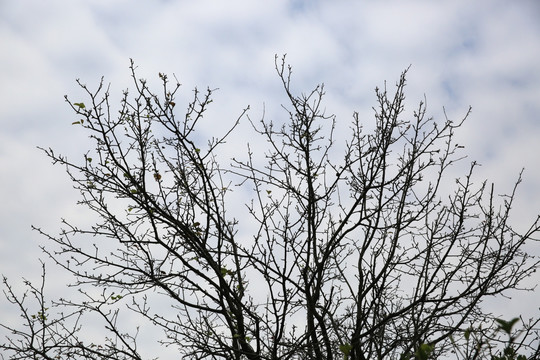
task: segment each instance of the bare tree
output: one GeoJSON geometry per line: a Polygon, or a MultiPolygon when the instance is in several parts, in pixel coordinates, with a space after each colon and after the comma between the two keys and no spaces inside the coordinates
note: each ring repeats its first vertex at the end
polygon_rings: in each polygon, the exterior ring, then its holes
{"type": "MultiPolygon", "coordinates": [[[[111,105],[109,91],[102,80],[96,92],[79,82],[89,101],[77,103],[65,98],[96,145],[79,163],[45,148],[44,152],[56,163],[63,164],[81,196],[81,202],[98,217],[88,229],[64,220],[64,229],[58,236],[36,229],[53,242],[43,248],[53,261],[72,275],[83,299],[57,299],[49,303],[44,296],[44,288],[27,283],[30,292],[18,295],[5,279],[7,298],[17,306],[26,324],[22,328],[1,324],[13,333],[0,348],[13,359],[140,359],[136,329],[124,330],[118,321],[120,312],[131,311],[163,331],[162,344],[175,347],[185,359],[379,359],[434,358],[450,354],[457,345],[461,358],[473,358],[494,350],[477,346],[477,354],[467,350],[471,334],[489,334],[498,326],[493,315],[482,312],[481,300],[515,288],[538,267],[538,260],[523,251],[523,245],[534,239],[540,229],[538,219],[522,234],[510,227],[510,212],[521,174],[509,195],[497,196],[493,184],[473,182],[474,161],[461,179],[445,179],[446,170],[463,157],[453,135],[464,121],[436,120],[427,117],[424,101],[409,117],[404,114],[406,71],[400,77],[393,92],[386,88],[376,89],[374,124],[353,114],[348,140],[335,140],[336,118],[323,113],[323,85],[306,94],[295,95],[291,88],[291,68],[276,57],[276,69],[289,102],[284,108],[289,118],[277,123],[268,120],[252,121],[244,110],[228,132],[205,142],[196,130],[212,100],[212,89],[202,93],[196,89],[183,117],[176,116],[178,83],[171,87],[168,76],[159,73],[163,86],[160,96],[149,89],[145,80],[138,79],[132,62],[133,96],[125,90],[118,111],[111,105]],[[248,148],[246,157],[223,162],[217,155],[242,118],[249,120],[254,130],[269,146],[264,154],[248,148]],[[252,190],[253,198],[246,206],[251,217],[236,218],[230,195],[237,185],[252,190]],[[84,337],[85,314],[99,315],[108,334],[101,339],[84,337]],[[28,311],[28,300],[37,304],[37,312],[28,311]],[[442,185],[454,184],[453,191],[447,194],[442,185]],[[172,307],[154,306],[157,298],[172,307]]],[[[524,323],[525,336],[516,348],[538,357],[533,336],[537,322],[524,323]]]]}

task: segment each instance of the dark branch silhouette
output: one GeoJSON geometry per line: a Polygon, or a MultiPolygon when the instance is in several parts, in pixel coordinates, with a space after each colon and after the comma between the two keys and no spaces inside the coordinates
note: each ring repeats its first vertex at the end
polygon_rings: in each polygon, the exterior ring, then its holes
{"type": "MultiPolygon", "coordinates": [[[[353,114],[348,139],[336,138],[337,119],[323,111],[324,86],[298,96],[291,88],[291,68],[276,57],[276,69],[288,99],[286,121],[252,120],[245,109],[225,135],[204,141],[197,129],[212,101],[213,90],[195,91],[184,116],[178,116],[180,83],[171,87],[168,76],[159,73],[163,86],[161,95],[152,92],[131,66],[134,90],[124,92],[119,109],[112,106],[109,91],[102,80],[96,92],[79,83],[89,100],[81,104],[65,98],[96,145],[78,162],[44,148],[48,157],[63,166],[81,195],[80,203],[97,216],[94,224],[87,228],[63,220],[63,232],[56,236],[37,228],[50,241],[42,249],[59,266],[74,276],[73,287],[79,290],[79,298],[45,299],[45,267],[41,288],[28,283],[28,292],[21,296],[4,279],[6,297],[18,309],[25,323],[22,327],[1,324],[12,333],[0,348],[8,359],[139,359],[137,329],[125,330],[117,323],[120,312],[132,311],[164,334],[162,344],[175,347],[184,359],[383,359],[436,358],[456,350],[458,358],[471,359],[493,353],[495,348],[481,344],[504,345],[507,338],[495,331],[502,325],[481,309],[482,300],[515,288],[538,267],[538,260],[523,251],[523,246],[539,234],[538,219],[525,232],[515,232],[509,219],[521,173],[509,195],[498,196],[492,184],[474,180],[475,161],[464,175],[456,180],[445,176],[449,167],[465,157],[453,137],[471,111],[460,121],[428,118],[424,100],[411,115],[405,115],[405,70],[393,90],[385,87],[375,91],[374,121],[353,114]],[[219,155],[242,118],[251,122],[254,132],[269,145],[263,154],[248,147],[247,155],[222,162],[219,155]],[[253,199],[246,205],[251,217],[235,217],[229,194],[238,186],[252,191],[253,199]],[[84,334],[87,313],[98,316],[106,332],[101,339],[88,339],[84,334]],[[28,302],[38,305],[38,312],[28,311],[28,302]],[[154,306],[156,299],[166,302],[168,308],[154,306]]],[[[521,339],[512,338],[513,349],[538,357],[537,320],[523,321],[521,339]]]]}

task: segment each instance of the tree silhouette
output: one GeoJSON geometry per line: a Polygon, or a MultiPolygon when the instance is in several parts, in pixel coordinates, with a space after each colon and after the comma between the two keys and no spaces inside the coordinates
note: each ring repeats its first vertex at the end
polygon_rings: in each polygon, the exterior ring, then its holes
{"type": "MultiPolygon", "coordinates": [[[[487,334],[498,326],[493,315],[482,312],[481,300],[515,288],[538,267],[538,260],[522,250],[539,233],[538,219],[522,234],[510,227],[510,212],[521,174],[509,195],[498,196],[492,184],[474,182],[475,161],[461,178],[445,178],[448,168],[463,158],[461,146],[454,142],[454,133],[466,119],[437,121],[427,116],[424,101],[409,115],[404,114],[406,71],[400,76],[394,91],[377,87],[373,121],[353,113],[348,139],[336,139],[337,119],[323,111],[324,86],[318,86],[309,93],[296,95],[291,88],[291,67],[276,57],[276,69],[288,99],[286,121],[252,120],[245,109],[226,134],[205,140],[197,130],[212,101],[213,90],[195,91],[183,117],[177,114],[180,84],[171,85],[167,76],[159,73],[163,88],[160,96],[152,91],[145,80],[137,78],[133,61],[130,67],[134,90],[124,92],[119,109],[114,108],[103,78],[96,92],[79,82],[89,98],[84,102],[67,101],[80,119],[73,124],[83,126],[96,145],[78,162],[44,148],[52,162],[63,165],[81,195],[80,202],[96,215],[96,222],[88,228],[63,220],[64,231],[57,235],[36,229],[51,241],[43,249],[57,265],[74,276],[73,285],[82,297],[45,299],[45,266],[42,287],[27,282],[28,293],[18,295],[4,278],[6,297],[19,308],[25,326],[1,325],[12,332],[0,348],[13,359],[140,359],[136,329],[125,330],[118,322],[119,313],[130,311],[163,333],[162,344],[176,347],[184,359],[397,359],[439,357],[469,343],[472,328],[487,334]],[[248,146],[246,155],[222,161],[220,154],[242,118],[250,122],[255,133],[268,145],[264,153],[248,146]],[[232,195],[237,189],[251,191],[252,199],[246,203],[249,216],[236,215],[232,195]],[[87,314],[98,315],[107,334],[100,338],[85,336],[87,314]],[[448,195],[442,186],[454,186],[448,195]],[[28,310],[30,300],[38,310],[28,310]]],[[[539,355],[532,337],[536,322],[524,323],[525,335],[515,350],[539,355]]],[[[462,358],[472,358],[472,352],[460,351],[462,358]]],[[[479,354],[487,354],[491,349],[478,346],[479,354]]]]}

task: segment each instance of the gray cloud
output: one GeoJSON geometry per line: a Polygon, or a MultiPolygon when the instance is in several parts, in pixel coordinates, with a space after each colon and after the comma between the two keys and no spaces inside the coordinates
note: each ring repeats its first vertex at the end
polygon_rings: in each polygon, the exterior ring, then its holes
{"type": "MultiPolygon", "coordinates": [[[[156,85],[158,72],[175,73],[184,86],[182,96],[189,99],[193,86],[220,88],[208,118],[207,133],[225,130],[248,104],[252,106],[251,117],[261,117],[264,101],[268,117],[279,121],[283,116],[280,107],[283,97],[273,66],[274,54],[288,53],[287,59],[293,66],[293,87],[299,91],[308,91],[321,81],[327,86],[327,110],[338,114],[338,120],[345,128],[353,111],[359,111],[369,122],[374,104],[373,88],[387,80],[390,87],[403,70],[410,65],[408,96],[410,112],[426,94],[429,113],[441,118],[444,105],[450,117],[457,119],[464,115],[471,104],[474,112],[459,134],[468,155],[482,163],[477,180],[488,178],[496,182],[501,192],[509,191],[521,167],[527,168],[519,199],[514,209],[518,226],[523,226],[540,212],[540,170],[538,159],[540,131],[540,38],[539,7],[534,1],[506,2],[502,1],[376,2],[334,1],[330,2],[282,1],[268,2],[247,0],[221,1],[160,1],[133,3],[129,1],[96,1],[88,2],[51,0],[46,2],[19,0],[0,4],[0,39],[3,50],[0,54],[0,164],[2,168],[0,179],[0,271],[15,279],[22,275],[36,277],[40,252],[37,245],[44,241],[29,229],[31,224],[57,230],[59,218],[65,216],[87,221],[85,212],[74,204],[78,198],[61,169],[51,167],[47,159],[35,149],[36,145],[55,148],[72,156],[82,156],[89,144],[81,130],[70,125],[76,119],[63,101],[64,93],[76,100],[84,98],[74,81],[76,77],[94,88],[103,74],[117,100],[129,85],[128,60],[134,58],[140,75],[156,85]]],[[[525,305],[511,306],[512,310],[538,314],[537,304],[531,296],[525,305]]],[[[251,136],[241,133],[239,139],[251,136]]]]}

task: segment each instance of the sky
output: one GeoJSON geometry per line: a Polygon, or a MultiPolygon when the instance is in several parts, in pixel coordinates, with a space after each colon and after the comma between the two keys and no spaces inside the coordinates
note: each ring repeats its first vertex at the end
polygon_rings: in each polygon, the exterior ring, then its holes
{"type": "MultiPolygon", "coordinates": [[[[401,72],[408,67],[407,107],[412,111],[426,96],[429,114],[443,121],[443,106],[450,119],[461,119],[472,105],[472,113],[457,135],[458,142],[466,147],[467,163],[476,159],[481,165],[476,175],[478,180],[489,179],[501,193],[510,191],[521,168],[525,169],[514,210],[515,226],[522,229],[540,213],[540,5],[537,1],[348,1],[258,0],[200,1],[54,0],[0,0],[0,272],[16,282],[22,277],[38,280],[44,239],[31,229],[31,224],[55,232],[62,217],[84,218],[85,212],[75,205],[78,196],[61,167],[54,167],[37,147],[50,147],[63,153],[81,157],[90,145],[83,132],[70,124],[77,119],[63,99],[66,94],[74,101],[85,100],[74,79],[95,87],[102,75],[117,99],[130,84],[129,59],[134,59],[139,76],[156,85],[159,72],[176,75],[182,84],[182,93],[189,97],[193,88],[219,88],[215,95],[208,131],[227,128],[248,104],[251,118],[260,118],[263,108],[278,109],[284,98],[274,67],[274,56],[287,54],[287,62],[293,66],[293,88],[306,92],[321,82],[326,85],[326,112],[337,114],[337,122],[348,122],[354,110],[369,119],[375,104],[374,87],[397,82],[401,72]]],[[[521,313],[540,315],[535,295],[519,293],[496,304],[511,317],[521,313]]],[[[531,253],[540,255],[539,244],[529,247],[531,253]]],[[[0,301],[1,312],[8,311],[5,302],[0,301]]],[[[530,286],[540,281],[539,277],[528,280],[530,286]]]]}

